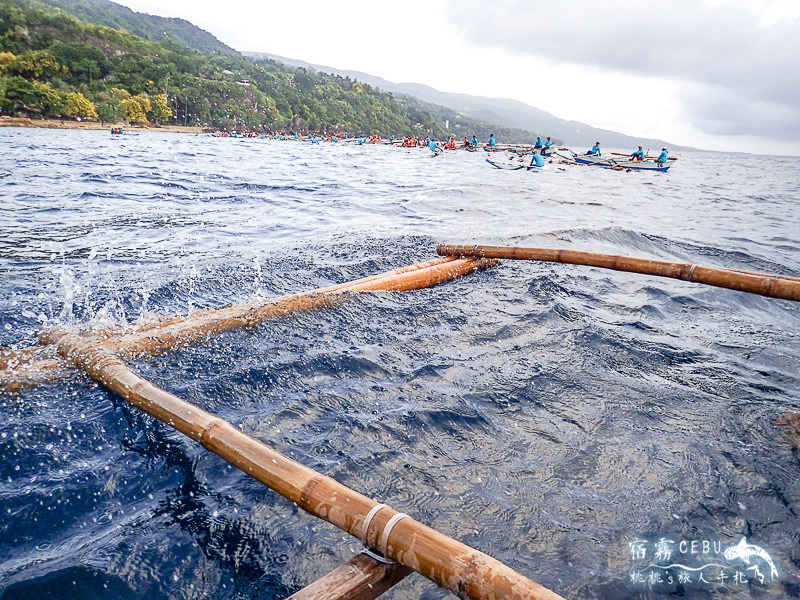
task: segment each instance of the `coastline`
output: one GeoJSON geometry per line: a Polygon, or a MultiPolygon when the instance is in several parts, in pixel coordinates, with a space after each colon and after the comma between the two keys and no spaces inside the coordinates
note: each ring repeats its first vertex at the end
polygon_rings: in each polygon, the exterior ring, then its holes
{"type": "Polygon", "coordinates": [[[133,130],[165,131],[181,133],[196,133],[204,131],[202,127],[181,126],[177,125],[149,126],[130,125],[123,123],[101,123],[97,121],[80,121],[53,119],[35,119],[19,117],[0,116],[0,127],[31,127],[55,129],[109,130],[113,127],[120,127],[124,129],[133,130]]]}

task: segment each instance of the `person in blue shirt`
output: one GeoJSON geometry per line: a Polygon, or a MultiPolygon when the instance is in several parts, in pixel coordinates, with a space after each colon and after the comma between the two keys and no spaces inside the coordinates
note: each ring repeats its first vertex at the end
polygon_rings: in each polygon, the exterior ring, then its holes
{"type": "Polygon", "coordinates": [[[543,158],[538,150],[534,150],[531,162],[529,167],[543,167],[545,163],[543,158]]]}
{"type": "Polygon", "coordinates": [[[595,145],[585,154],[590,155],[594,155],[601,156],[600,146],[600,142],[599,141],[595,143],[595,145]]]}
{"type": "Polygon", "coordinates": [[[552,144],[553,143],[550,136],[547,136],[546,140],[544,144],[544,148],[542,152],[543,155],[549,155],[552,144]]]}
{"type": "Polygon", "coordinates": [[[433,155],[437,155],[442,151],[443,151],[442,147],[433,139],[430,139],[428,146],[429,150],[433,152],[435,154],[433,155]]]}
{"type": "Polygon", "coordinates": [[[534,148],[537,149],[542,148],[543,144],[540,136],[537,136],[536,143],[535,141],[534,148]]]}
{"type": "Polygon", "coordinates": [[[496,146],[496,139],[494,134],[491,134],[490,138],[489,139],[488,145],[492,147],[496,146]]]}
{"type": "Polygon", "coordinates": [[[475,135],[473,135],[471,140],[470,141],[470,145],[473,147],[477,147],[478,143],[478,141],[475,135]]]}
{"type": "Polygon", "coordinates": [[[637,161],[643,161],[644,159],[644,154],[641,144],[639,147],[638,145],[638,150],[631,154],[631,159],[637,161]]]}
{"type": "Polygon", "coordinates": [[[668,156],[668,152],[666,148],[664,147],[656,160],[656,162],[662,165],[667,162],[668,156]]]}

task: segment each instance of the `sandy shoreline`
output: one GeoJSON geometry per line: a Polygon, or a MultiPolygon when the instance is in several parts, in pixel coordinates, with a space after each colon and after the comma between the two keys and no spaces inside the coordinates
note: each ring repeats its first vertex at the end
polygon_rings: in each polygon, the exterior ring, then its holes
{"type": "Polygon", "coordinates": [[[134,130],[167,131],[171,132],[192,133],[202,132],[204,128],[198,127],[192,127],[173,125],[165,125],[156,127],[152,126],[133,126],[122,123],[106,123],[102,124],[96,121],[81,121],[50,119],[35,119],[16,117],[0,116],[0,127],[32,127],[58,129],[103,130],[109,130],[113,127],[120,127],[127,130],[134,130]]]}

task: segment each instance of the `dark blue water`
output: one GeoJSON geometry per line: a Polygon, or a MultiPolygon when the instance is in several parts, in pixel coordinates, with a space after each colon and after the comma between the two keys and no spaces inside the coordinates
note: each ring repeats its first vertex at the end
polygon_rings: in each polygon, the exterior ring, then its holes
{"type": "MultiPolygon", "coordinates": [[[[487,272],[418,292],[365,294],[333,309],[288,317],[211,339],[206,345],[133,363],[142,376],[231,422],[286,454],[493,556],[567,598],[800,598],[800,462],[775,421],[783,412],[800,408],[800,308],[797,304],[671,280],[576,266],[505,262],[487,272]],[[686,582],[648,581],[647,562],[697,567],[721,557],[701,552],[703,540],[734,547],[742,538],[768,552],[779,573],[774,579],[764,559],[730,561],[686,582]],[[672,543],[670,557],[652,555],[660,539],[672,543]]],[[[0,139],[0,238],[0,348],[31,346],[37,329],[56,323],[88,330],[340,283],[434,257],[438,242],[563,247],[794,275],[800,274],[800,159],[686,152],[668,174],[614,172],[582,167],[533,173],[492,169],[481,154],[454,152],[432,159],[427,151],[148,133],[115,139],[105,132],[1,129],[0,139]]],[[[66,379],[0,398],[0,598],[282,599],[356,553],[358,541],[307,514],[185,438],[75,373],[66,379]]],[[[415,574],[389,593],[389,598],[444,598],[449,594],[415,574]]]]}

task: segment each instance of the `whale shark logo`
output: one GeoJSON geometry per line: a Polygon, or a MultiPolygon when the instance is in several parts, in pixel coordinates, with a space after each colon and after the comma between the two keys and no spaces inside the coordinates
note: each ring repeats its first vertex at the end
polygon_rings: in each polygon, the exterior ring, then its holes
{"type": "Polygon", "coordinates": [[[762,559],[769,565],[771,573],[772,580],[777,579],[778,573],[774,563],[769,554],[759,546],[748,544],[744,536],[739,543],[733,546],[728,547],[723,551],[723,555],[726,560],[733,560],[740,559],[749,565],[751,558],[756,557],[762,559]]]}

